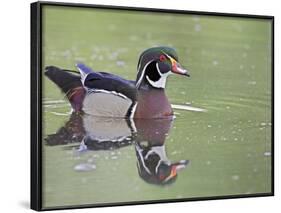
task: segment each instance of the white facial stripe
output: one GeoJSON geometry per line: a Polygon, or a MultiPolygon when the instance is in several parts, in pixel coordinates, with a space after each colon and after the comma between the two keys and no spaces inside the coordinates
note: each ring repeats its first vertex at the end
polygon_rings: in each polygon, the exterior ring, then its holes
{"type": "Polygon", "coordinates": [[[176,60],[164,52],[163,53],[172,61],[176,60]]]}
{"type": "Polygon", "coordinates": [[[140,85],[142,81],[145,71],[147,67],[153,60],[150,61],[146,64],[141,72],[141,76],[136,84],[137,89],[140,85]]]}
{"type": "Polygon", "coordinates": [[[160,79],[159,80],[155,82],[151,80],[147,75],[146,78],[150,84],[154,87],[159,88],[165,88],[166,82],[167,77],[171,74],[171,71],[168,72],[163,74],[161,73],[159,67],[158,63],[156,63],[156,67],[158,72],[160,76],[160,79]]]}
{"type": "Polygon", "coordinates": [[[142,150],[138,145],[134,146],[136,147],[136,150],[138,153],[143,166],[147,173],[151,174],[150,170],[148,169],[144,161],[144,159],[142,155],[142,150]]]}

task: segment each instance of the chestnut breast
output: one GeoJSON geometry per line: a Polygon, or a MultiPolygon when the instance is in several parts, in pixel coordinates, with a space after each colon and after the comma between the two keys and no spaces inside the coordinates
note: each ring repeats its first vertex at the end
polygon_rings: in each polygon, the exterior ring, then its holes
{"type": "Polygon", "coordinates": [[[134,118],[164,118],[168,116],[172,116],[173,112],[170,104],[167,98],[163,89],[151,89],[147,91],[145,90],[141,90],[138,92],[137,99],[137,103],[136,110],[134,116],[134,118]]]}

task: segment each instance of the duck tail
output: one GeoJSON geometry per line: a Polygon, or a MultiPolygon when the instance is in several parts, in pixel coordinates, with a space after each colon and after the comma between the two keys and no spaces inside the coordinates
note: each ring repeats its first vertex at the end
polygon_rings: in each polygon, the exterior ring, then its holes
{"type": "Polygon", "coordinates": [[[45,69],[45,75],[53,82],[65,93],[71,104],[74,111],[81,111],[82,108],[82,104],[86,93],[80,79],[79,73],[74,71],[61,69],[57,67],[53,66],[47,66],[45,69]],[[78,74],[73,74],[73,73],[77,73],[78,74]]]}

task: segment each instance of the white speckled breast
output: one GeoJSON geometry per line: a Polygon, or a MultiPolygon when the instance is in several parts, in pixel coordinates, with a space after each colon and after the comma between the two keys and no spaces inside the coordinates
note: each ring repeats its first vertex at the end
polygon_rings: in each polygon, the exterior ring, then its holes
{"type": "Polygon", "coordinates": [[[103,90],[96,90],[88,93],[85,98],[83,104],[83,111],[87,114],[95,116],[110,117],[125,117],[129,108],[132,104],[132,100],[121,94],[115,92],[111,92],[103,90]]]}

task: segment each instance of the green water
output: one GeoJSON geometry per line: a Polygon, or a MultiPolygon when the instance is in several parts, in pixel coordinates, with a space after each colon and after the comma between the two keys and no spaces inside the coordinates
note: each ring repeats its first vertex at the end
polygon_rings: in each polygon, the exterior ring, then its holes
{"type": "MultiPolygon", "coordinates": [[[[263,20],[185,15],[154,14],[148,12],[108,11],[104,10],[45,6],[43,12],[43,65],[53,65],[74,70],[76,61],[83,62],[95,70],[108,71],[129,79],[135,79],[138,56],[144,50],[153,46],[162,45],[174,47],[178,53],[180,62],[191,72],[191,78],[176,76],[169,76],[166,92],[171,103],[191,106],[207,110],[202,112],[175,110],[176,117],[172,123],[169,132],[163,132],[161,144],[170,162],[189,160],[187,167],[178,172],[177,178],[170,184],[160,184],[147,183],[138,173],[136,149],[136,139],[129,138],[124,146],[114,149],[78,151],[80,143],[85,135],[85,118],[70,119],[70,107],[64,96],[54,84],[44,77],[43,106],[44,131],[43,140],[43,207],[49,207],[103,203],[200,197],[264,193],[271,192],[271,39],[271,22],[263,20]],[[46,144],[45,139],[56,133],[59,135],[56,143],[62,144],[50,146],[46,144]]],[[[106,121],[104,126],[101,120],[99,127],[112,131],[119,126],[123,126],[127,133],[131,131],[122,120],[118,125],[112,125],[106,121]]],[[[155,146],[148,141],[145,147],[155,146]]],[[[96,130],[92,128],[88,133],[96,130]]]]}

